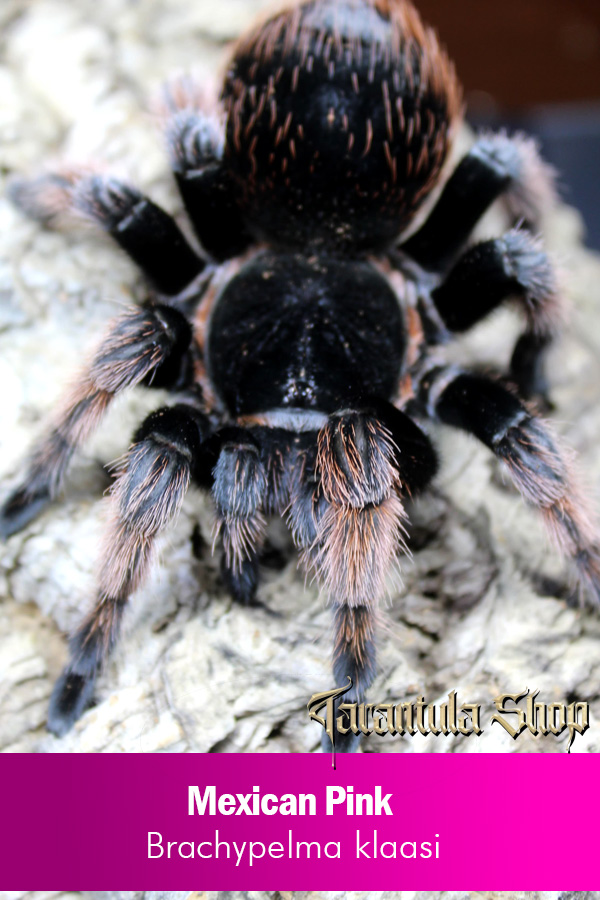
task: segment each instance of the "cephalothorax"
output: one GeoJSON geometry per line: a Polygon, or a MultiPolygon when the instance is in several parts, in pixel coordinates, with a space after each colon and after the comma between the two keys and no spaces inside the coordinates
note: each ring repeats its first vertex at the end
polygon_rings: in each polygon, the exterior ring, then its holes
{"type": "Polygon", "coordinates": [[[110,496],[113,507],[94,605],[71,640],[71,658],[53,692],[48,727],[63,734],[90,703],[96,675],[117,639],[123,609],[147,572],[156,538],[176,515],[190,485],[212,492],[223,551],[223,576],[234,598],[251,603],[257,589],[259,560],[268,515],[285,516],[304,562],[327,592],[335,622],[334,672],[339,685],[353,679],[352,700],[362,698],[374,675],[377,608],[391,564],[404,544],[405,498],[427,486],[436,471],[436,453],[417,419],[436,419],[473,433],[501,459],[526,500],[541,510],[557,547],[575,564],[581,586],[596,599],[600,586],[597,532],[578,497],[564,456],[546,427],[519,398],[544,395],[542,355],[562,322],[561,300],[551,266],[535,234],[544,205],[552,200],[552,177],[530,140],[498,134],[481,136],[453,172],[424,223],[405,241],[402,236],[440,177],[461,113],[460,90],[452,66],[408,0],[304,0],[273,15],[242,38],[231,57],[217,110],[206,110],[187,81],[175,82],[165,93],[164,111],[172,166],[183,202],[204,254],[194,252],[173,220],[137,189],[109,176],[68,170],[14,183],[11,196],[24,211],[48,225],[68,211],[82,214],[102,226],[142,268],[154,290],[144,306],[130,309],[110,326],[82,376],[31,453],[24,477],[1,508],[0,531],[5,537],[25,526],[59,491],[71,458],[119,392],[134,385],[161,386],[181,395],[178,402],[154,412],[140,426],[120,467],[110,496]],[[512,356],[510,376],[516,392],[487,377],[444,364],[434,348],[477,322],[510,296],[520,301],[527,323],[512,356]],[[468,247],[472,229],[490,204],[502,195],[520,228],[468,247]]]}

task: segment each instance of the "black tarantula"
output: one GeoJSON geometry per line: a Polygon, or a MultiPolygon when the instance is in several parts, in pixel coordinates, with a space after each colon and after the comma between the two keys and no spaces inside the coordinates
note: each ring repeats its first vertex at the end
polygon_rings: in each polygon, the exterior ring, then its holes
{"type": "Polygon", "coordinates": [[[80,213],[102,226],[142,269],[155,290],[150,301],[113,321],[82,376],[31,453],[24,477],[1,509],[0,532],[5,537],[25,526],[59,491],[72,456],[95,427],[116,395],[133,385],[159,386],[181,394],[180,401],[151,413],[137,430],[112,488],[112,518],[106,538],[95,604],[72,638],[69,661],[52,694],[48,727],[58,735],[67,731],[90,703],[97,674],[115,644],[124,607],[147,573],[157,536],[177,514],[191,484],[212,492],[223,549],[222,573],[233,598],[249,604],[257,589],[259,556],[269,514],[285,515],[304,562],[327,592],[335,622],[334,674],[338,685],[352,679],[351,701],[362,698],[374,676],[377,609],[388,571],[405,539],[405,499],[423,489],[436,473],[436,453],[416,419],[434,419],[471,432],[502,460],[524,499],[541,511],[556,546],[575,565],[582,590],[597,598],[600,587],[598,539],[555,438],[515,392],[481,375],[443,364],[435,347],[465,331],[510,297],[519,299],[527,322],[513,352],[509,379],[524,399],[544,396],[543,355],[561,324],[562,306],[553,270],[535,232],[543,205],[552,198],[552,176],[529,139],[496,134],[481,136],[451,174],[427,219],[407,240],[402,237],[438,181],[462,113],[461,91],[449,59],[408,0],[306,0],[283,8],[243,36],[234,50],[220,95],[222,116],[206,110],[184,81],[166,91],[168,145],[178,188],[203,254],[196,254],[170,216],[128,183],[88,171],[61,171],[13,184],[12,197],[25,212],[48,225],[67,211],[80,213]],[[468,246],[473,227],[492,202],[502,195],[519,226],[500,237],[468,246]]]}

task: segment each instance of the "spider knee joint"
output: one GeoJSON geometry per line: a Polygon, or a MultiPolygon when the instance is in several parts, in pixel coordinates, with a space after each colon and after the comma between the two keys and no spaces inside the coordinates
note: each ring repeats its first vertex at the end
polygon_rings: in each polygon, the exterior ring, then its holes
{"type": "Polygon", "coordinates": [[[204,417],[191,408],[182,404],[175,407],[158,410],[149,416],[135,435],[135,441],[127,455],[126,463],[116,484],[115,493],[122,523],[147,537],[151,536],[161,529],[178,511],[190,481],[194,465],[199,455],[204,433],[204,417]]]}
{"type": "Polygon", "coordinates": [[[224,141],[223,130],[216,118],[196,111],[188,110],[181,110],[173,116],[167,128],[167,141],[173,170],[178,175],[186,175],[189,179],[199,175],[212,165],[219,166],[223,157],[224,141]]]}
{"type": "Polygon", "coordinates": [[[90,366],[90,378],[96,388],[113,394],[131,385],[137,384],[160,371],[171,355],[178,356],[188,348],[191,341],[191,329],[184,316],[173,308],[162,306],[128,312],[116,321],[113,328],[101,343],[90,366]]]}

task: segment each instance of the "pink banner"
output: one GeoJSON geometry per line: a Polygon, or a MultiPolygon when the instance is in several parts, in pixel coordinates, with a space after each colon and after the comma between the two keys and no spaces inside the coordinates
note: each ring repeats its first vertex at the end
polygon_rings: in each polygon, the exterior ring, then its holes
{"type": "Polygon", "coordinates": [[[2,766],[1,867],[4,886],[16,886],[29,876],[31,889],[50,884],[76,889],[140,888],[169,890],[296,889],[308,890],[349,889],[498,890],[589,889],[600,874],[597,820],[600,798],[597,757],[590,755],[490,755],[466,754],[338,755],[335,771],[328,755],[220,755],[92,755],[3,756],[2,766]]]}

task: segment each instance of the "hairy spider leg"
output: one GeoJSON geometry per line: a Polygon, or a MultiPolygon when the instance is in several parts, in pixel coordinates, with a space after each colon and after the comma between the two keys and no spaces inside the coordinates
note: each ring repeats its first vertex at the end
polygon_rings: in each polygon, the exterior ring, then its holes
{"type": "MultiPolygon", "coordinates": [[[[293,535],[308,569],[313,570],[320,585],[326,589],[334,617],[334,674],[337,684],[345,685],[349,675],[354,685],[345,700],[362,702],[375,675],[375,636],[379,601],[385,593],[387,577],[401,549],[408,553],[404,539],[406,517],[402,497],[417,491],[430,481],[438,467],[435,454],[427,437],[412,420],[389,404],[378,401],[370,410],[346,412],[330,416],[326,425],[318,432],[316,451],[301,455],[292,481],[289,520],[293,535]]],[[[339,749],[350,751],[357,748],[356,736],[349,732],[341,742],[339,749]]]]}
{"type": "Polygon", "coordinates": [[[183,315],[171,307],[157,305],[149,308],[129,310],[112,323],[91,359],[59,406],[46,431],[33,447],[21,484],[7,498],[0,510],[0,538],[5,538],[26,526],[59,492],[72,456],[96,428],[115,396],[125,389],[144,382],[158,386],[183,385],[190,375],[187,354],[191,339],[191,328],[183,315]]]}
{"type": "Polygon", "coordinates": [[[246,229],[243,217],[237,202],[235,186],[223,161],[225,133],[224,126],[214,115],[187,106],[179,107],[176,96],[171,105],[171,110],[165,124],[165,131],[172,170],[189,219],[202,246],[216,261],[223,261],[238,255],[247,248],[252,239],[246,229]]]}
{"type": "Polygon", "coordinates": [[[104,229],[140,268],[159,292],[171,296],[179,293],[201,274],[206,265],[191,248],[174,220],[161,208],[131,185],[114,177],[95,174],[80,174],[67,171],[52,173],[28,180],[20,179],[13,182],[10,189],[11,200],[28,216],[47,225],[53,225],[67,214],[76,213],[90,220],[104,229]]]}
{"type": "Polygon", "coordinates": [[[444,270],[460,251],[480,218],[498,197],[504,197],[515,222],[525,223],[534,230],[538,229],[543,215],[555,202],[554,171],[540,156],[535,141],[521,134],[510,137],[504,133],[482,135],[453,172],[436,204],[422,227],[402,245],[402,249],[417,262],[427,268],[444,270]]]}
{"type": "Polygon", "coordinates": [[[112,515],[107,531],[101,563],[97,596],[94,607],[75,633],[70,642],[70,659],[54,688],[50,703],[48,729],[59,736],[69,730],[91,701],[97,675],[117,641],[123,612],[132,593],[139,587],[150,565],[157,536],[178,514],[210,427],[207,417],[189,404],[161,408],[149,415],[134,436],[134,441],[126,455],[111,493],[112,515]]]}
{"type": "Polygon", "coordinates": [[[515,229],[498,238],[478,243],[463,254],[442,282],[432,293],[433,301],[445,324],[453,332],[461,333],[469,329],[509,297],[516,297],[520,302],[528,319],[526,329],[517,342],[512,356],[510,372],[524,398],[538,396],[545,398],[548,389],[543,366],[545,353],[564,321],[563,299],[559,290],[554,270],[538,239],[523,231],[515,229]]]}
{"type": "Polygon", "coordinates": [[[220,430],[216,436],[220,446],[218,458],[213,471],[212,494],[217,512],[216,533],[221,537],[223,548],[221,571],[226,585],[233,598],[239,602],[251,604],[254,600],[258,582],[259,553],[265,539],[266,521],[263,509],[267,490],[267,469],[263,460],[260,443],[249,429],[231,426],[220,430]]]}
{"type": "Polygon", "coordinates": [[[548,427],[528,411],[518,398],[497,383],[487,378],[450,369],[433,370],[422,383],[423,397],[430,415],[440,421],[473,434],[506,464],[511,478],[525,500],[541,511],[552,542],[563,556],[573,563],[577,572],[580,598],[586,595],[598,602],[600,598],[600,545],[597,527],[571,470],[569,459],[548,427]]]}

